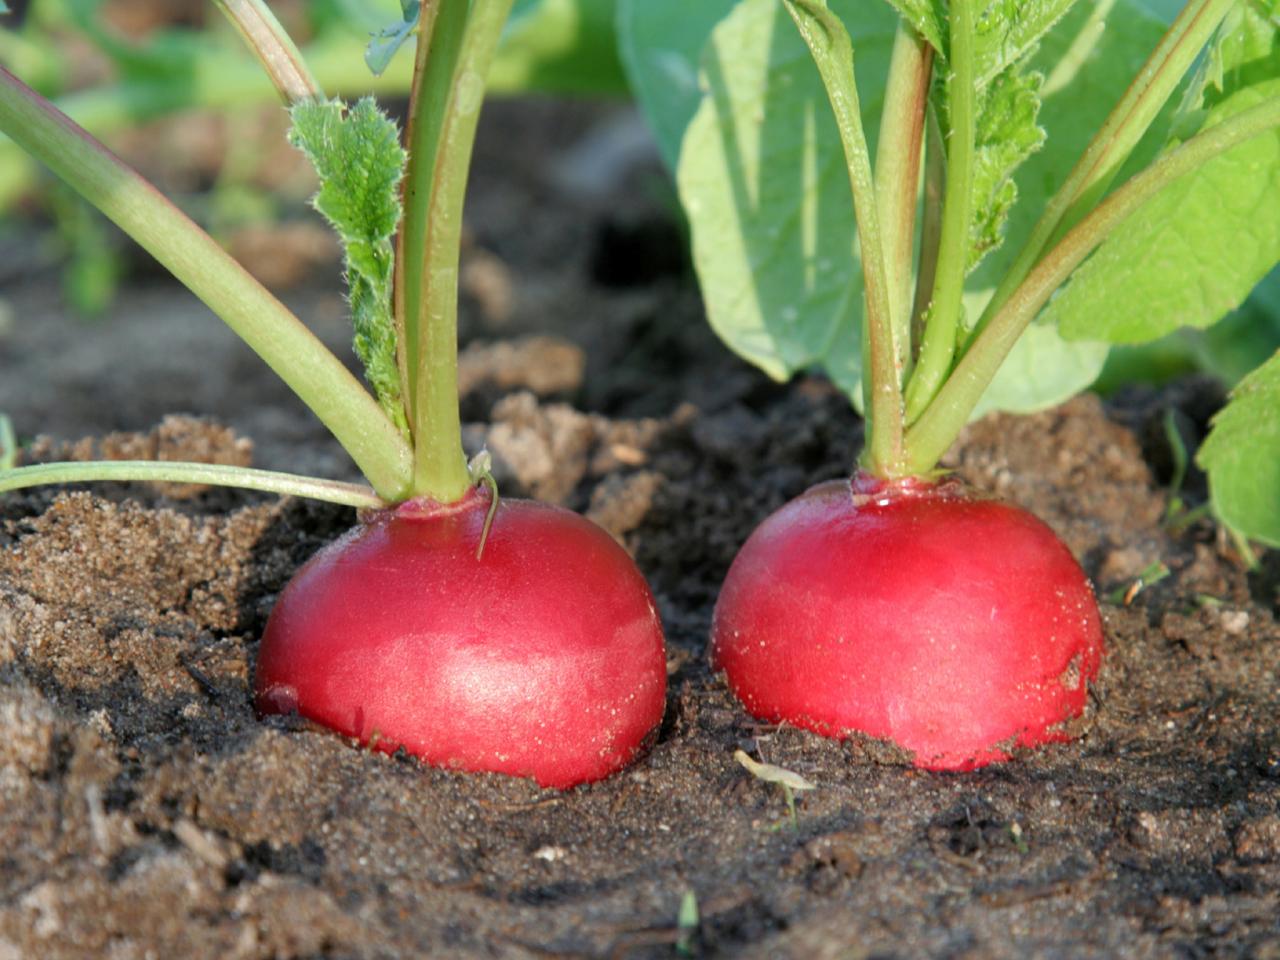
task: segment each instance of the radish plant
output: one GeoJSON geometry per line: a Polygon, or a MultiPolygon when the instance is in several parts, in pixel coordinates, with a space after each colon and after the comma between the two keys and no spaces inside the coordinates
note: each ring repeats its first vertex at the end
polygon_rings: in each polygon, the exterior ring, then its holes
{"type": "MultiPolygon", "coordinates": [[[[768,518],[742,548],[728,575],[713,622],[712,656],[751,713],[840,737],[856,733],[893,742],[921,766],[962,770],[1009,757],[1014,749],[1070,737],[1102,658],[1103,636],[1096,602],[1079,566],[1048,528],[1025,512],[969,491],[937,467],[968,419],[988,409],[1032,410],[1064,399],[1096,378],[1110,344],[1148,341],[1182,326],[1204,328],[1229,313],[1280,260],[1280,5],[1273,0],[1190,0],[1167,28],[1132,0],[1072,4],[1072,0],[749,0],[707,3],[690,23],[679,0],[621,0],[622,42],[634,84],[675,164],[711,323],[730,347],[780,380],[801,368],[821,367],[866,413],[868,440],[851,482],[818,485],[768,518]]],[[[1199,453],[1219,520],[1263,543],[1280,546],[1280,363],[1277,354],[1243,378],[1199,453]]]]}
{"type": "Polygon", "coordinates": [[[44,464],[0,471],[0,492],[37,484],[102,480],[155,480],[223,484],[316,498],[363,508],[359,526],[312,558],[282,592],[264,631],[255,678],[256,704],[263,713],[296,712],[381,751],[407,750],[434,765],[531,777],[547,786],[566,787],[603,777],[632,761],[655,730],[665,703],[665,658],[661,628],[648,587],[627,554],[603,531],[569,511],[521,500],[499,500],[484,454],[468,463],[461,444],[456,369],[457,282],[463,198],[488,69],[513,0],[444,0],[403,3],[405,22],[389,36],[417,35],[406,150],[395,125],[369,98],[350,105],[324,98],[304,61],[261,0],[219,0],[292,109],[292,141],[312,159],[321,180],[314,204],[342,237],[356,348],[374,394],[369,394],[299,321],[191,222],[90,136],[7,71],[0,71],[0,128],[98,206],[228,323],[297,393],[349,452],[370,486],[226,466],[136,462],[44,464]]]}

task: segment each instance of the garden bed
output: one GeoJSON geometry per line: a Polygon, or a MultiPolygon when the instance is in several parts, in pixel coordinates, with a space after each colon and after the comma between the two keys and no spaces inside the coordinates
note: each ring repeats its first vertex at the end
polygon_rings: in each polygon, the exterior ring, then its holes
{"type": "MultiPolygon", "coordinates": [[[[709,668],[704,651],[715,594],[736,549],[762,517],[813,483],[847,473],[861,441],[860,423],[843,398],[818,378],[778,386],[727,354],[706,329],[653,162],[623,162],[604,186],[587,190],[576,173],[584,152],[626,142],[627,116],[605,108],[495,103],[482,130],[464,266],[464,408],[469,446],[490,445],[504,493],[551,499],[592,516],[629,547],[654,590],[668,637],[669,702],[657,744],[629,771],[564,794],[501,777],[461,775],[366,751],[295,720],[257,720],[249,692],[256,646],[275,595],[303,560],[355,520],[349,509],[242,493],[111,486],[0,497],[0,957],[660,957],[674,954],[763,957],[1280,955],[1280,565],[1272,552],[1250,573],[1208,522],[1169,532],[1162,413],[1176,407],[1193,433],[1213,409],[1215,389],[1192,381],[1160,393],[1134,390],[1107,404],[1089,396],[1031,418],[990,417],[970,427],[948,462],[973,484],[1038,513],[1080,558],[1102,597],[1109,652],[1082,738],[971,774],[931,774],[903,766],[874,743],[839,742],[752,722],[709,668]],[[739,747],[812,780],[791,822],[782,794],[734,762],[739,747]],[[697,929],[677,929],[679,906],[690,890],[700,909],[697,929]],[[1170,575],[1138,590],[1133,584],[1158,561],[1170,575]]],[[[49,267],[4,280],[13,320],[0,338],[0,406],[24,433],[46,433],[29,456],[87,456],[95,446],[120,455],[203,456],[355,479],[339,448],[236,339],[183,292],[154,278],[136,278],[104,320],[89,326],[64,314],[49,267]]],[[[331,344],[347,339],[342,294],[328,266],[284,296],[331,344]]]]}

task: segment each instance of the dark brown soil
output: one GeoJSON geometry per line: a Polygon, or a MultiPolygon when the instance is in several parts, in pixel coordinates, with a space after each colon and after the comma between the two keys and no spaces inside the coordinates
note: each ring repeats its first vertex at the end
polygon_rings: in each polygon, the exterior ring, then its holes
{"type": "MultiPolygon", "coordinates": [[[[821,379],[776,386],[727,355],[706,331],[652,165],[622,166],[604,194],[564,186],[565,170],[620,121],[615,111],[531,103],[490,110],[480,147],[463,323],[468,444],[493,449],[505,491],[553,499],[589,514],[625,542],[652,583],[668,633],[670,685],[667,716],[652,754],[611,780],[560,794],[504,777],[455,775],[361,749],[293,721],[255,719],[248,694],[257,640],[276,594],[306,556],[354,521],[347,509],[241,493],[112,486],[0,496],[0,958],[522,957],[1131,957],[1280,957],[1280,573],[1275,553],[1249,573],[1207,521],[1170,533],[1158,417],[1172,403],[1193,433],[1212,407],[1203,383],[1104,403],[1087,397],[1032,418],[991,417],[971,427],[950,462],[969,481],[1037,512],[1064,538],[1100,589],[1110,648],[1089,725],[1080,739],[968,775],[929,774],[898,764],[881,749],[753,723],[706,666],[705,641],[716,590],[736,549],[763,516],[813,483],[846,473],[860,444],[860,421],[821,379]],[[740,747],[813,781],[790,822],[783,795],[734,762],[740,747]],[[700,907],[696,929],[677,929],[678,909],[690,891],[700,907]],[[1135,583],[1158,561],[1170,575],[1136,590],[1135,583]]],[[[351,478],[345,456],[242,346],[182,292],[154,280],[126,289],[108,318],[89,326],[65,315],[48,269],[4,280],[14,321],[0,337],[0,406],[25,434],[45,433],[28,458],[106,453],[220,457],[273,467],[351,478]],[[171,413],[207,414],[235,431],[175,418],[171,413]]],[[[341,292],[328,280],[284,294],[329,342],[344,341],[341,292]]]]}

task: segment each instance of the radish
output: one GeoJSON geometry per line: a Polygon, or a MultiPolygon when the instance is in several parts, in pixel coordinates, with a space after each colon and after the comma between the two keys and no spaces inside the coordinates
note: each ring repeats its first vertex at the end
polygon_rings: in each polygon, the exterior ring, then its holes
{"type": "Polygon", "coordinates": [[[0,471],[0,491],[47,482],[139,479],[231,484],[364,507],[359,526],[308,562],[283,592],[266,625],[255,678],[256,704],[262,714],[294,712],[383,752],[403,749],[440,767],[530,777],[546,787],[566,788],[603,777],[632,762],[653,739],[665,705],[666,671],[663,636],[650,591],[629,556],[604,531],[568,511],[523,501],[500,501],[485,454],[468,463],[462,450],[457,389],[457,284],[463,200],[485,78],[513,0],[442,0],[401,5],[406,21],[375,37],[367,61],[381,68],[404,39],[417,32],[416,57],[405,152],[396,125],[368,98],[351,105],[325,99],[291,41],[262,2],[222,4],[292,109],[291,141],[310,157],[321,181],[314,203],[343,240],[356,347],[373,395],[288,311],[141,178],[13,76],[0,69],[0,129],[45,161],[169,267],[277,370],[351,454],[372,487],[235,467],[169,463],[47,464],[0,471]]]}
{"type": "Polygon", "coordinates": [[[561,788],[601,778],[630,763],[655,729],[664,711],[665,660],[661,627],[646,585],[626,553],[601,529],[569,511],[528,501],[502,500],[478,561],[490,496],[474,490],[454,505],[412,500],[377,514],[311,559],[292,580],[276,604],[262,640],[255,681],[258,709],[265,713],[295,712],[387,753],[401,747],[434,765],[531,777],[543,785],[561,788]]]}
{"type": "Polygon", "coordinates": [[[1014,749],[1068,738],[1071,720],[1081,714],[1102,658],[1103,634],[1095,599],[1080,567],[1048,527],[1025,511],[972,493],[958,482],[884,481],[860,473],[852,480],[819,484],[772,515],[753,533],[732,564],[715,610],[712,632],[712,659],[726,674],[734,693],[754,715],[838,737],[854,732],[897,744],[922,768],[964,770],[1009,757],[1014,749]]]}
{"type": "MultiPolygon", "coordinates": [[[[1013,174],[1045,141],[1036,121],[1042,90],[1089,71],[1088,56],[1073,46],[1050,82],[1034,71],[1030,58],[1066,5],[968,2],[867,4],[851,0],[782,0],[818,72],[808,73],[774,0],[740,0],[702,48],[703,93],[683,138],[676,180],[691,223],[694,258],[713,325],[734,349],[778,378],[819,363],[865,407],[867,440],[851,480],[814,487],[767,518],[734,559],[713,615],[711,660],[752,715],[838,737],[859,736],[884,741],[920,767],[961,771],[1011,757],[1018,749],[1068,739],[1077,729],[1105,655],[1101,618],[1089,583],[1068,550],[1044,524],[1013,506],[968,490],[937,468],[1007,357],[1053,295],[1102,242],[1114,238],[1156,200],[1168,220],[1190,177],[1215,176],[1200,196],[1218,197],[1227,175],[1207,168],[1232,150],[1258,147],[1228,170],[1231,176],[1274,177],[1274,130],[1280,122],[1280,98],[1251,90],[1192,135],[1190,125],[1155,162],[1112,191],[1111,183],[1218,27],[1272,37],[1271,25],[1227,18],[1231,0],[1191,0],[1047,205],[1006,270],[966,290],[967,276],[999,242],[1019,185],[1013,174]],[[886,79],[872,95],[884,103],[874,158],[864,131],[849,23],[862,27],[868,48],[896,20],[886,79]],[[822,82],[835,123],[810,122],[814,79],[822,82]],[[838,269],[852,248],[861,270],[838,269]],[[848,180],[828,175],[843,159],[848,180]],[[835,212],[851,198],[852,218],[835,212]]],[[[1037,380],[1077,376],[1053,327],[1041,325],[1021,359],[1037,380]]],[[[1249,389],[1259,414],[1280,382],[1273,371],[1249,389]]],[[[1247,43],[1233,36],[1209,57],[1243,58],[1247,43]]],[[[1217,277],[1185,283],[1196,311],[1217,277]]],[[[672,12],[667,0],[659,0],[647,28],[659,31],[672,12]]],[[[1101,37],[1101,19],[1075,31],[1082,37],[1101,37]]],[[[1187,257],[1172,262],[1180,275],[1201,266],[1187,257]]],[[[1118,270],[1114,259],[1104,258],[1095,276],[1118,270]]],[[[1255,474],[1269,477],[1264,457],[1255,459],[1255,474]]],[[[1256,432],[1266,451],[1270,428],[1256,432]]],[[[1221,273],[1217,252],[1204,260],[1221,273]]]]}

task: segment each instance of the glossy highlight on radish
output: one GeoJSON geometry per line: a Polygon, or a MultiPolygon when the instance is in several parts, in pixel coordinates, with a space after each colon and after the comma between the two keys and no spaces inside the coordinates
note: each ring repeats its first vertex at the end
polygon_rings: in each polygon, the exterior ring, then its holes
{"type": "Polygon", "coordinates": [[[1103,656],[1103,630],[1093,591],[1070,552],[1044,523],[1017,507],[973,494],[957,481],[884,481],[861,473],[852,480],[821,483],[779,509],[754,532],[733,562],[715,611],[712,633],[712,662],[725,673],[732,690],[754,716],[840,738],[855,734],[888,741],[910,754],[915,765],[938,770],[966,770],[1009,758],[1015,749],[1070,739],[1068,725],[1082,714],[1103,656]]]}
{"type": "Polygon", "coordinates": [[[564,509],[523,500],[501,500],[480,558],[477,553],[490,500],[488,492],[476,488],[455,505],[417,499],[377,513],[312,558],[285,588],[272,613],[261,644],[255,681],[257,707],[262,714],[295,712],[381,751],[403,748],[434,766],[535,778],[543,786],[563,788],[602,778],[630,763],[646,746],[663,717],[666,673],[662,631],[649,589],[628,555],[599,527],[564,509]]]}

